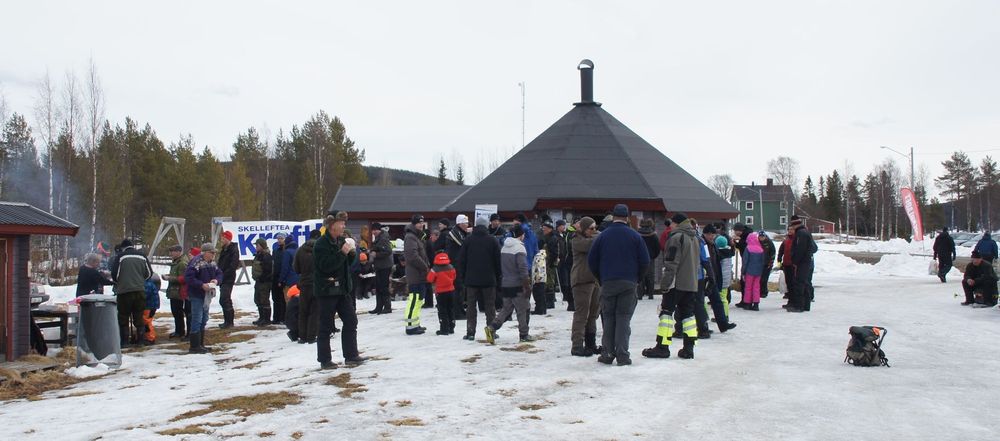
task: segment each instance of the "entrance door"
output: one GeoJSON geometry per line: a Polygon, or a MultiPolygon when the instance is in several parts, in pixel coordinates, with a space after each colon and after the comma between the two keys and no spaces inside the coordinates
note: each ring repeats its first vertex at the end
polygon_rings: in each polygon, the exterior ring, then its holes
{"type": "Polygon", "coordinates": [[[8,319],[10,296],[7,289],[7,283],[8,277],[7,270],[8,268],[7,239],[0,239],[0,361],[6,361],[8,350],[8,340],[10,333],[8,326],[8,319]]]}

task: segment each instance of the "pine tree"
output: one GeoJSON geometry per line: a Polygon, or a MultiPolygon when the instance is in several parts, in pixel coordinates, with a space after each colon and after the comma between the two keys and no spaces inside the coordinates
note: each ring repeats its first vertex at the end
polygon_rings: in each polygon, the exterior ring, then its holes
{"type": "Polygon", "coordinates": [[[820,203],[827,219],[836,222],[842,218],[843,194],[843,188],[838,171],[834,170],[830,176],[825,181],[825,192],[822,197],[820,203]]]}
{"type": "Polygon", "coordinates": [[[228,186],[232,191],[233,203],[234,201],[232,216],[235,220],[258,220],[260,217],[260,201],[258,197],[258,193],[253,189],[252,183],[247,173],[247,168],[241,160],[233,160],[230,166],[228,186]]]}
{"type": "Polygon", "coordinates": [[[463,167],[464,166],[460,165],[457,167],[456,174],[456,184],[459,185],[464,185],[464,172],[463,167]]]}
{"type": "Polygon", "coordinates": [[[992,202],[993,188],[996,184],[998,177],[998,165],[988,154],[981,162],[979,168],[979,173],[982,179],[983,184],[982,188],[985,200],[985,215],[983,221],[986,229],[992,232],[992,202]]]}
{"type": "Polygon", "coordinates": [[[943,189],[942,194],[947,197],[953,202],[957,202],[963,198],[966,199],[966,214],[968,229],[972,230],[971,196],[974,190],[976,171],[968,157],[964,152],[958,151],[953,153],[950,158],[942,163],[945,169],[944,175],[937,177],[934,182],[943,189]]]}
{"type": "Polygon", "coordinates": [[[443,157],[440,159],[440,163],[438,171],[438,185],[447,185],[447,171],[443,157]]]}

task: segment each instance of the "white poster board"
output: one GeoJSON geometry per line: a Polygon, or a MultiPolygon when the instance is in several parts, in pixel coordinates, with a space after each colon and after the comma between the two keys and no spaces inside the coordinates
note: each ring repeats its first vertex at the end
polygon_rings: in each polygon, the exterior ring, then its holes
{"type": "Polygon", "coordinates": [[[488,220],[492,214],[498,213],[498,204],[475,204],[475,215],[471,221],[474,226],[475,220],[481,217],[488,220]]]}
{"type": "Polygon", "coordinates": [[[304,221],[265,221],[243,222],[222,222],[223,231],[230,231],[234,234],[233,242],[237,243],[241,260],[252,260],[256,251],[254,242],[259,238],[267,240],[269,248],[277,240],[273,237],[279,233],[285,233],[286,241],[295,240],[300,246],[307,240],[311,231],[322,229],[322,219],[304,221]]]}

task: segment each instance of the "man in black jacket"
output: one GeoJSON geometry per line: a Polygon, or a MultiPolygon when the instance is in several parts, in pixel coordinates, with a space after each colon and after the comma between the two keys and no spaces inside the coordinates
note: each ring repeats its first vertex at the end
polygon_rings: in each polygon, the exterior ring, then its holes
{"type": "Polygon", "coordinates": [[[962,286],[965,293],[965,302],[961,303],[962,305],[978,307],[991,307],[997,305],[997,276],[991,264],[983,258],[979,251],[973,251],[971,261],[966,267],[963,277],[962,286]]]}
{"type": "Polygon", "coordinates": [[[795,233],[793,241],[791,254],[794,271],[793,287],[789,302],[790,306],[785,310],[789,312],[803,312],[810,311],[813,294],[812,278],[814,269],[813,255],[816,251],[817,247],[811,235],[797,215],[793,216],[790,223],[790,227],[794,228],[795,233]]]}
{"type": "Polygon", "coordinates": [[[935,239],[933,246],[933,258],[938,261],[938,277],[942,283],[946,283],[946,275],[950,270],[956,257],[956,247],[953,239],[949,234],[946,226],[935,239]]]}
{"type": "Polygon", "coordinates": [[[558,273],[559,285],[563,300],[568,304],[567,311],[575,311],[574,298],[572,292],[572,285],[570,280],[573,261],[570,253],[569,240],[567,229],[567,224],[565,220],[561,219],[556,222],[555,236],[559,239],[558,273]]]}
{"type": "MultiPolygon", "coordinates": [[[[460,255],[460,251],[468,235],[469,221],[468,217],[463,214],[456,215],[455,225],[447,229],[442,229],[438,242],[441,246],[439,249],[445,250],[449,257],[453,265],[459,263],[460,255]]],[[[466,315],[466,310],[464,291],[464,285],[461,278],[455,280],[455,291],[459,300],[453,303],[453,305],[456,319],[466,315]]]]}
{"type": "Polygon", "coordinates": [[[457,269],[459,279],[463,281],[467,298],[466,305],[467,330],[465,340],[475,340],[477,311],[476,307],[477,301],[484,310],[487,324],[493,324],[495,317],[495,304],[496,288],[499,284],[501,276],[500,251],[499,242],[493,237],[489,235],[487,227],[488,221],[484,218],[476,218],[476,225],[471,234],[465,239],[464,244],[460,249],[457,269]]]}
{"type": "MultiPolygon", "coordinates": [[[[650,261],[654,262],[661,252],[658,238],[655,231],[653,219],[649,218],[645,218],[640,223],[640,228],[638,231],[646,246],[650,256],[650,261]]],[[[656,265],[650,264],[644,274],[638,286],[637,294],[637,299],[642,299],[645,295],[649,299],[653,299],[655,280],[654,273],[656,265]]]]}
{"type": "Polygon", "coordinates": [[[388,227],[384,227],[377,222],[372,225],[372,231],[375,236],[370,253],[374,262],[375,275],[376,303],[375,309],[368,312],[371,314],[389,314],[392,310],[389,291],[389,277],[393,266],[392,253],[392,246],[388,232],[388,227]]]}
{"type": "Polygon", "coordinates": [[[278,233],[274,236],[276,241],[272,246],[272,254],[273,266],[271,296],[273,304],[271,323],[280,325],[284,322],[285,310],[285,306],[284,287],[281,281],[282,268],[284,259],[285,245],[286,236],[285,233],[278,233]]]}
{"type": "Polygon", "coordinates": [[[220,282],[220,304],[223,310],[223,315],[224,321],[218,328],[228,328],[233,326],[235,313],[232,301],[232,292],[236,278],[236,271],[240,264],[239,253],[237,245],[233,241],[233,233],[230,231],[224,231],[221,236],[220,244],[221,248],[218,259],[218,265],[223,274],[223,278],[220,282]]]}
{"type": "Polygon", "coordinates": [[[115,284],[97,269],[101,262],[101,257],[95,253],[88,253],[84,259],[84,265],[80,267],[78,274],[77,283],[76,297],[92,293],[103,293],[103,287],[115,284]]]}

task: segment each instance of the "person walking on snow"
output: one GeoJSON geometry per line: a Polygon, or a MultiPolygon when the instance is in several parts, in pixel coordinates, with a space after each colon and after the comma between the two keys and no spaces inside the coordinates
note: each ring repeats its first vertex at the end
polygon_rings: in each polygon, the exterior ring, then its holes
{"type": "Polygon", "coordinates": [[[604,333],[603,337],[602,354],[597,360],[604,364],[610,364],[616,359],[619,366],[630,365],[629,341],[631,332],[630,323],[637,303],[636,294],[637,283],[650,263],[649,255],[644,242],[639,234],[628,226],[629,208],[624,204],[617,204],[612,211],[612,223],[594,241],[588,255],[588,266],[601,286],[601,313],[604,333]]]}
{"type": "Polygon", "coordinates": [[[528,311],[530,304],[531,285],[527,263],[525,258],[526,252],[523,242],[525,236],[523,227],[519,224],[513,226],[510,232],[510,236],[504,241],[501,253],[501,295],[503,303],[500,311],[486,329],[486,337],[489,344],[494,344],[497,337],[496,331],[516,312],[520,342],[529,342],[534,340],[529,334],[529,316],[528,311]]]}
{"type": "Polygon", "coordinates": [[[998,254],[998,245],[992,238],[988,230],[977,243],[974,250],[979,252],[983,259],[991,264],[993,264],[998,254]]]}
{"type": "Polygon", "coordinates": [[[955,244],[953,239],[949,234],[946,226],[935,239],[933,246],[933,259],[938,261],[938,278],[942,283],[946,283],[946,274],[950,271],[954,261],[957,256],[955,244]]]}

